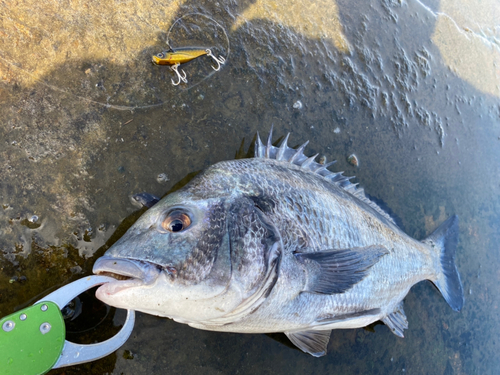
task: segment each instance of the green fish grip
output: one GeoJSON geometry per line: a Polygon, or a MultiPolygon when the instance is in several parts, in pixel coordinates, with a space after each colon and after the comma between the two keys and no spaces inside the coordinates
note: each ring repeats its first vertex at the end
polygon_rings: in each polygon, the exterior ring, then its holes
{"type": "Polygon", "coordinates": [[[108,276],[91,275],[83,278],[61,287],[33,305],[9,315],[0,320],[0,375],[33,375],[44,374],[51,369],[93,361],[108,355],[115,351],[127,341],[133,329],[135,322],[135,312],[128,309],[126,319],[121,329],[116,335],[105,341],[90,345],[76,344],[65,340],[65,323],[60,310],[75,297],[93,287],[116,280],[108,276]]]}
{"type": "Polygon", "coordinates": [[[0,324],[0,373],[7,375],[32,375],[44,374],[53,368],[61,355],[65,341],[65,324],[58,305],[50,301],[44,301],[18,311],[1,319],[0,324]]]}

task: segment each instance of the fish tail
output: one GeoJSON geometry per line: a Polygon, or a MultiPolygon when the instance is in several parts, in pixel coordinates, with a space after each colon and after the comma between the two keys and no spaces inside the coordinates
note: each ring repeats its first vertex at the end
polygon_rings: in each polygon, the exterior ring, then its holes
{"type": "Polygon", "coordinates": [[[459,232],[458,223],[458,217],[454,215],[444,222],[427,238],[423,242],[427,244],[438,251],[439,261],[440,266],[437,279],[433,282],[449,305],[456,311],[460,311],[464,303],[464,297],[462,284],[460,278],[455,262],[455,255],[458,242],[458,236],[459,232]]]}

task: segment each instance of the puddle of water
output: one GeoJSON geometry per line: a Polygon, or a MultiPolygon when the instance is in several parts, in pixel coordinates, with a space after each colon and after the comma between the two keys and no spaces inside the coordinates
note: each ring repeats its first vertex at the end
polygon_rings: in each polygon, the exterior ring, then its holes
{"type": "MultiPolygon", "coordinates": [[[[241,2],[230,6],[209,3],[169,3],[154,6],[146,1],[132,5],[124,2],[106,3],[95,9],[65,10],[61,19],[54,18],[59,8],[39,15],[28,24],[22,7],[2,10],[4,34],[13,47],[2,48],[0,97],[3,125],[0,129],[0,314],[6,315],[52,288],[91,272],[92,263],[141,215],[129,198],[143,190],[161,197],[179,181],[217,161],[231,159],[248,148],[256,131],[266,134],[273,123],[277,136],[292,132],[291,145],[310,139],[309,152],[339,160],[334,168],[355,176],[369,194],[387,205],[409,235],[422,239],[449,215],[459,214],[461,235],[457,261],[467,295],[462,313],[453,312],[428,282],[415,286],[404,302],[410,326],[401,340],[380,325],[365,329],[333,331],[327,357],[315,359],[282,344],[283,336],[245,335],[198,331],[166,319],[139,314],[133,336],[115,355],[93,363],[66,369],[64,373],[187,373],[197,371],[205,373],[383,373],[409,372],[454,374],[493,373],[498,366],[498,286],[499,198],[500,109],[497,96],[451,70],[447,58],[435,41],[437,19],[416,2],[374,1],[362,7],[343,1],[337,2],[332,28],[315,7],[299,17],[294,6],[241,2]],[[173,88],[169,69],[150,64],[151,55],[165,48],[168,30],[176,18],[189,13],[204,13],[224,27],[230,40],[230,55],[223,69],[201,82],[211,71],[210,60],[197,60],[183,68],[198,86],[173,88]],[[78,25],[93,26],[92,35],[102,35],[95,43],[88,34],[78,34],[78,25]],[[30,49],[41,57],[39,68],[25,57],[30,49]],[[96,13],[106,15],[107,23],[96,22],[96,13]],[[347,160],[354,153],[359,166],[347,160]],[[319,30],[307,31],[316,24],[319,30]]],[[[218,45],[218,55],[229,52],[213,24],[206,19],[198,31],[194,21],[175,32],[175,43],[218,45]]],[[[440,9],[437,3],[428,6],[435,11],[440,9]]],[[[110,322],[108,333],[117,328],[110,322]]]]}

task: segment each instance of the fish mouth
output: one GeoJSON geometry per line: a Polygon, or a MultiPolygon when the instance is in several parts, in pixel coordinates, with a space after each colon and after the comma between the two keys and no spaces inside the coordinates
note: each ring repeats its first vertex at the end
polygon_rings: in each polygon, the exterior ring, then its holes
{"type": "Polygon", "coordinates": [[[103,284],[96,293],[99,299],[99,295],[112,295],[129,288],[153,284],[157,279],[161,273],[161,267],[155,264],[138,260],[103,256],[96,261],[93,267],[93,274],[102,275],[113,277],[116,281],[103,284]]]}

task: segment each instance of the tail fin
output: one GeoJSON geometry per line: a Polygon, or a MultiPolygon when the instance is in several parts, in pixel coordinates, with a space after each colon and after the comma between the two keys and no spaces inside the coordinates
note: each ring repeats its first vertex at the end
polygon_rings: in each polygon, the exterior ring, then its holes
{"type": "Polygon", "coordinates": [[[441,268],[438,278],[434,283],[450,306],[456,311],[460,311],[464,303],[464,298],[462,284],[455,263],[455,254],[458,242],[458,235],[459,231],[458,224],[458,217],[454,215],[441,224],[428,238],[423,241],[425,243],[439,251],[441,268]]]}

